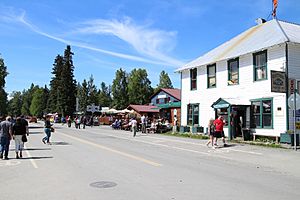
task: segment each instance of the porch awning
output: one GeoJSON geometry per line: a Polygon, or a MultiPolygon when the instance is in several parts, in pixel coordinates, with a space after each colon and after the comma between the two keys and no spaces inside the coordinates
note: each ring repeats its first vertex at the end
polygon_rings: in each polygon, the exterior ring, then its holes
{"type": "Polygon", "coordinates": [[[221,108],[227,108],[232,105],[250,105],[250,101],[245,99],[237,98],[220,98],[210,106],[216,109],[221,108]]]}

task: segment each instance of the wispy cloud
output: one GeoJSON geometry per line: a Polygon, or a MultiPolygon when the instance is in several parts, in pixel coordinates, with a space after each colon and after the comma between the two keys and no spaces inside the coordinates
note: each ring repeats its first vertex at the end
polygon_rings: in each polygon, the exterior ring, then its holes
{"type": "Polygon", "coordinates": [[[8,23],[17,22],[22,24],[33,31],[38,34],[57,41],[74,46],[87,49],[120,58],[136,61],[153,64],[168,66],[173,66],[177,67],[184,64],[182,62],[166,55],[162,52],[169,52],[174,48],[176,32],[166,32],[164,31],[147,29],[147,26],[138,26],[133,24],[130,18],[126,18],[124,21],[110,20],[94,20],[79,24],[83,27],[79,29],[69,31],[73,33],[88,34],[106,34],[115,36],[126,42],[134,48],[141,56],[137,56],[111,51],[96,47],[91,44],[83,42],[78,38],[79,41],[70,40],[50,34],[41,30],[36,26],[26,19],[26,11],[17,11],[13,9],[10,9],[4,13],[1,11],[0,20],[8,23]]]}
{"type": "Polygon", "coordinates": [[[140,25],[136,25],[130,17],[126,17],[122,20],[103,20],[105,19],[92,20],[84,23],[77,29],[77,33],[86,34],[111,35],[117,37],[132,46],[136,51],[142,55],[149,57],[153,59],[163,61],[171,65],[179,66],[183,64],[182,62],[166,55],[165,52],[168,53],[173,50],[176,44],[176,31],[171,31],[169,32],[161,30],[153,29],[149,28],[150,25],[147,24],[142,26],[140,25]]]}

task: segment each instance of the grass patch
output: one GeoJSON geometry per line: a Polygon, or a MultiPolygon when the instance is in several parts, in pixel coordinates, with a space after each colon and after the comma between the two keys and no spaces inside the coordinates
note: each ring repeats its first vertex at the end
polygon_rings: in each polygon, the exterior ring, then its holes
{"type": "Polygon", "coordinates": [[[199,134],[186,133],[182,133],[176,132],[177,133],[170,132],[166,132],[168,133],[163,133],[163,135],[173,136],[180,137],[190,138],[197,139],[209,139],[209,137],[205,135],[199,134]]]}

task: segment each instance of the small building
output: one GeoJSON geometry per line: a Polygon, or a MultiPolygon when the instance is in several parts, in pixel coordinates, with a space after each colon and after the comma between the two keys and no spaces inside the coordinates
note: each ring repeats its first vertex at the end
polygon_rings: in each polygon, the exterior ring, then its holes
{"type": "Polygon", "coordinates": [[[134,112],[137,116],[139,118],[143,115],[148,116],[150,118],[158,118],[159,114],[159,108],[157,106],[149,105],[134,105],[130,104],[127,108],[129,110],[133,110],[134,112]]]}
{"type": "Polygon", "coordinates": [[[225,134],[231,138],[241,135],[243,129],[249,128],[254,135],[277,136],[289,129],[293,129],[293,118],[292,111],[288,106],[288,98],[292,92],[289,89],[299,85],[300,75],[300,25],[274,19],[269,21],[262,20],[256,25],[198,58],[190,62],[175,71],[181,73],[181,125],[186,126],[202,126],[206,128],[210,118],[215,118],[219,115],[223,115],[226,121],[226,125],[224,129],[225,134]]]}
{"type": "Polygon", "coordinates": [[[178,119],[177,123],[180,124],[181,106],[181,90],[176,88],[172,89],[166,88],[161,88],[150,97],[151,105],[153,105],[157,106],[160,110],[160,117],[161,117],[167,120],[171,123],[173,123],[174,117],[175,115],[178,119]]]}

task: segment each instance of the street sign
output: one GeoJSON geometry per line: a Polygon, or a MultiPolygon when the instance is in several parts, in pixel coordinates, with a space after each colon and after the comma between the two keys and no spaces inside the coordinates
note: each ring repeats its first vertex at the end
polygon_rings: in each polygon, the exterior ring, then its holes
{"type": "Polygon", "coordinates": [[[99,112],[100,110],[100,106],[90,105],[88,105],[86,111],[94,113],[95,112],[99,112]]]}
{"type": "MultiPolygon", "coordinates": [[[[294,109],[295,105],[294,107],[294,94],[291,94],[288,99],[288,106],[292,109],[294,109]]],[[[296,96],[296,110],[300,109],[300,96],[297,92],[295,96],[296,96]]]]}

